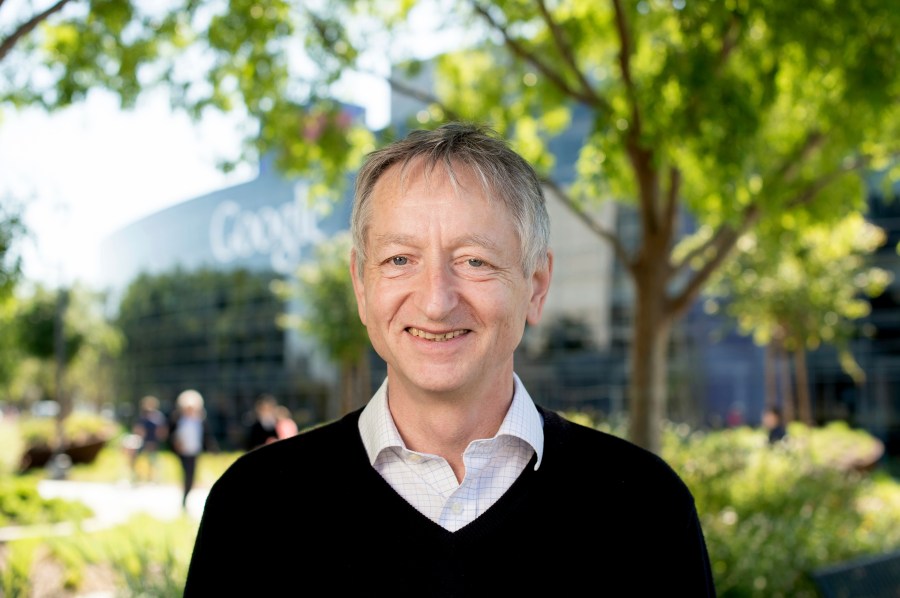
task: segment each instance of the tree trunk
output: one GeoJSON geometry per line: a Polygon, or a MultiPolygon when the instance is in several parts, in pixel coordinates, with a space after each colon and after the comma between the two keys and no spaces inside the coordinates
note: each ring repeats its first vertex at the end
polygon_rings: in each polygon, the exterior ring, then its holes
{"type": "Polygon", "coordinates": [[[766,408],[776,408],[778,404],[777,397],[777,354],[776,349],[771,341],[765,346],[764,361],[764,377],[765,391],[764,403],[766,408]]]}
{"type": "Polygon", "coordinates": [[[671,334],[672,316],[665,311],[665,291],[659,287],[659,278],[651,274],[636,279],[636,301],[630,358],[629,399],[629,439],[636,444],[659,455],[661,448],[662,423],[666,416],[668,351],[671,334]]]}
{"type": "Polygon", "coordinates": [[[808,374],[805,350],[802,346],[793,353],[794,359],[795,378],[799,420],[806,424],[811,426],[813,422],[812,418],[810,397],[808,385],[808,374]]]}
{"type": "Polygon", "coordinates": [[[796,420],[795,409],[795,404],[792,390],[791,377],[791,371],[789,359],[782,343],[779,347],[779,361],[781,373],[781,377],[780,382],[782,399],[783,415],[783,421],[786,423],[796,420]]]}

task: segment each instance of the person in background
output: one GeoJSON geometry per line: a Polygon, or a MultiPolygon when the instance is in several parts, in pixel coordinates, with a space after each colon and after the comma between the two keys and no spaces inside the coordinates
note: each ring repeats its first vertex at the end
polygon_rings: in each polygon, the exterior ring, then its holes
{"type": "Polygon", "coordinates": [[[514,355],[527,326],[539,323],[550,286],[553,263],[543,189],[537,172],[490,129],[470,123],[451,123],[430,131],[417,131],[369,155],[357,175],[351,226],[353,241],[350,271],[359,314],[374,348],[387,365],[387,376],[366,405],[336,420],[240,456],[213,485],[206,501],[188,571],[183,597],[230,595],[284,595],[298,592],[298,584],[322,585],[350,595],[430,596],[687,596],[699,598],[715,596],[708,551],[691,491],[664,459],[623,439],[574,422],[534,401],[514,368],[514,355]],[[260,513],[295,513],[273,525],[262,524],[260,513]],[[282,548],[284,536],[295,539],[291,548],[282,548]],[[302,582],[296,573],[302,552],[302,582]]]}
{"type": "Polygon", "coordinates": [[[187,389],[178,395],[170,426],[171,447],[179,459],[182,468],[183,484],[182,506],[186,509],[188,496],[194,485],[197,464],[199,456],[210,447],[209,435],[207,430],[203,397],[199,392],[193,389],[187,389]]]}
{"type": "Polygon", "coordinates": [[[278,403],[274,396],[267,394],[262,394],[255,400],[253,418],[248,428],[245,443],[245,450],[249,451],[278,439],[276,428],[278,403]]]}
{"type": "Polygon", "coordinates": [[[292,437],[298,433],[298,427],[289,408],[283,405],[278,405],[276,408],[276,423],[275,427],[278,440],[292,437]]]}
{"type": "Polygon", "coordinates": [[[159,408],[159,399],[153,395],[143,396],[139,404],[139,413],[138,418],[133,427],[133,432],[135,436],[134,449],[131,466],[133,483],[141,481],[139,462],[143,456],[147,464],[147,481],[156,482],[159,478],[158,452],[163,442],[167,439],[168,429],[166,418],[159,408]]]}
{"type": "Polygon", "coordinates": [[[783,422],[781,411],[778,407],[772,406],[765,409],[763,416],[763,425],[767,432],[768,442],[773,445],[785,438],[787,434],[786,428],[783,422]]]}

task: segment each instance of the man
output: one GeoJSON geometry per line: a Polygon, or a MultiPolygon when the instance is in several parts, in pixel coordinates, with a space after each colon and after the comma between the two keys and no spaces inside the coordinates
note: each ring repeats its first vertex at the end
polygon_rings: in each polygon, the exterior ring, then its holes
{"type": "Polygon", "coordinates": [[[364,408],[323,426],[244,455],[216,482],[208,497],[188,575],[185,596],[302,594],[316,587],[331,593],[404,596],[530,595],[539,592],[617,596],[714,596],[706,547],[691,493],[662,459],[623,440],[571,422],[535,405],[514,370],[513,355],[527,325],[539,322],[551,279],[553,257],[548,248],[549,225],[541,185],[533,169],[490,130],[467,124],[449,124],[431,132],[419,131],[370,155],[358,174],[351,226],[354,242],[350,269],[360,315],[375,349],[387,364],[387,378],[364,408]],[[259,513],[280,513],[281,519],[261,526],[259,513]]]}

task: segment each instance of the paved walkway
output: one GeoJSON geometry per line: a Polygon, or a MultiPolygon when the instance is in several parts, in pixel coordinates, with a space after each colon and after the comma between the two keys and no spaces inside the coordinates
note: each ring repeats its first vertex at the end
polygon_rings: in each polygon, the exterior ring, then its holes
{"type": "MultiPolygon", "coordinates": [[[[55,497],[83,502],[94,511],[95,517],[84,524],[83,528],[90,531],[123,523],[137,513],[145,513],[161,520],[177,519],[185,514],[199,521],[209,488],[195,488],[188,497],[186,510],[182,510],[180,486],[173,485],[110,483],[82,482],[63,480],[41,480],[38,486],[39,493],[46,498],[55,497]]],[[[50,526],[0,527],[0,542],[31,536],[70,532],[74,526],[65,523],[50,526]]]]}

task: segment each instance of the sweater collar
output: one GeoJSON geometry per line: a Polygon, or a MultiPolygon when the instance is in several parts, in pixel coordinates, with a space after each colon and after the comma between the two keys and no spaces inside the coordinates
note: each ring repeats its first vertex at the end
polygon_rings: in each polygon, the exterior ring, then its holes
{"type": "MultiPolygon", "coordinates": [[[[387,377],[362,411],[358,423],[359,432],[370,462],[373,466],[380,452],[393,447],[406,448],[393,420],[388,405],[388,381],[387,377]]],[[[543,419],[533,401],[518,376],[514,372],[514,395],[510,406],[495,436],[512,436],[522,439],[534,449],[536,455],[535,470],[540,466],[542,460],[544,444],[543,419]]]]}

